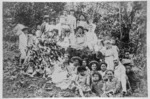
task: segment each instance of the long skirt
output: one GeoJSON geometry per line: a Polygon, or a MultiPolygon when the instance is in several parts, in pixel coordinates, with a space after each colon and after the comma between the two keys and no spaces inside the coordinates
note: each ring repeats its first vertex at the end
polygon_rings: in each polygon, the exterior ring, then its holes
{"type": "Polygon", "coordinates": [[[114,60],[113,56],[108,56],[110,57],[105,57],[105,61],[107,64],[107,69],[112,70],[114,70],[114,64],[113,60],[114,62],[113,58],[114,60]]]}

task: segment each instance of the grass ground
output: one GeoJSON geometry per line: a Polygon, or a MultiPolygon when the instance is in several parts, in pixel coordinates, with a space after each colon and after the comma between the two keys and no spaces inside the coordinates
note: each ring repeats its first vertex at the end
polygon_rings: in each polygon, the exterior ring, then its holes
{"type": "MultiPolygon", "coordinates": [[[[3,49],[3,97],[6,98],[21,98],[38,97],[79,97],[71,91],[69,90],[61,90],[61,89],[54,86],[55,85],[50,85],[52,86],[52,90],[47,91],[43,89],[43,87],[46,82],[46,80],[42,78],[31,78],[27,76],[20,75],[20,71],[18,68],[18,63],[16,59],[14,59],[14,57],[19,55],[18,50],[14,48],[14,49],[6,47],[6,48],[3,49]]],[[[147,85],[147,73],[145,72],[142,73],[145,73],[143,78],[141,80],[140,90],[132,94],[130,97],[146,97],[148,96],[147,85]]],[[[7,46],[5,43],[4,46],[7,46]]],[[[146,71],[146,69],[144,70],[146,71]]]]}

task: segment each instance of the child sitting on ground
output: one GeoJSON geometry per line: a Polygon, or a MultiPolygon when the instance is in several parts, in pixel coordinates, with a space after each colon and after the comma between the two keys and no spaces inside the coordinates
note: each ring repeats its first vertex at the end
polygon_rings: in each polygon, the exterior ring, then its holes
{"type": "Polygon", "coordinates": [[[99,96],[100,97],[103,93],[103,84],[102,77],[99,72],[94,72],[92,75],[92,81],[91,88],[92,92],[93,92],[97,95],[95,96],[99,96]]]}
{"type": "Polygon", "coordinates": [[[89,87],[90,83],[90,77],[86,75],[85,70],[86,72],[86,68],[84,67],[78,67],[77,72],[78,70],[78,74],[76,78],[75,83],[77,91],[79,91],[79,93],[81,97],[85,97],[85,93],[91,92],[90,85],[89,87]]]}

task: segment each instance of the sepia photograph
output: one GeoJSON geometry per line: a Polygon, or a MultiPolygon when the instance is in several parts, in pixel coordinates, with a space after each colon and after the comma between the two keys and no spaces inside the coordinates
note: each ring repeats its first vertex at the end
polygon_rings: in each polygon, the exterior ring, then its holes
{"type": "Polygon", "coordinates": [[[63,98],[67,97],[71,98],[76,97],[139,97],[148,97],[147,52],[147,1],[112,1],[82,2],[36,2],[33,0],[30,2],[2,2],[2,52],[3,56],[2,65],[2,98],[51,98],[49,97],[58,98],[63,98]]]}

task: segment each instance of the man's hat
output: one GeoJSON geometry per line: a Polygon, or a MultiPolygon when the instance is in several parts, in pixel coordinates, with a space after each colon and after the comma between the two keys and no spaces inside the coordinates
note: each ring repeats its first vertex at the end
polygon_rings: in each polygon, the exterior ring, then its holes
{"type": "Polygon", "coordinates": [[[77,60],[82,61],[82,59],[80,57],[76,56],[72,57],[71,60],[72,62],[77,59],[77,60]]]}

